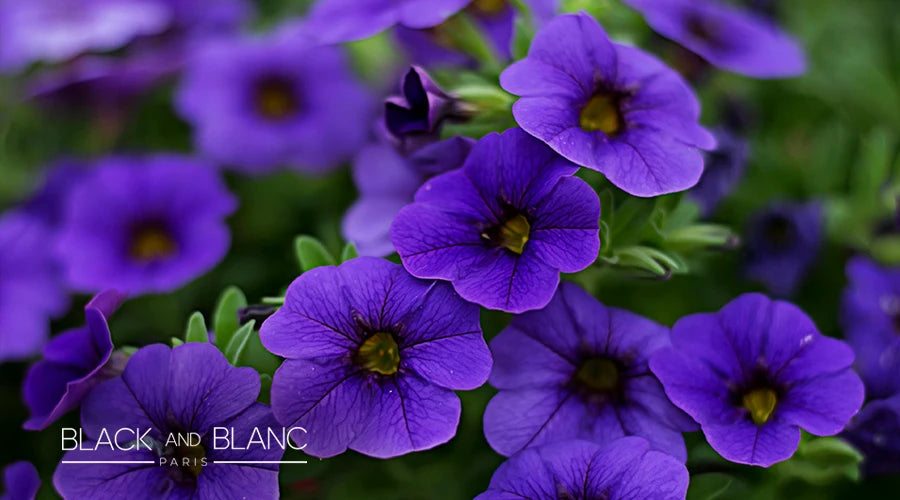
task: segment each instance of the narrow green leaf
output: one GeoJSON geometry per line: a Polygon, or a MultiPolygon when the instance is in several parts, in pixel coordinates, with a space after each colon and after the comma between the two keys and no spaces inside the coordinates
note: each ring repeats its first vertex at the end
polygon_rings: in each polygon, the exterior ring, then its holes
{"type": "Polygon", "coordinates": [[[349,260],[353,259],[359,256],[359,254],[356,245],[352,242],[348,242],[344,247],[341,254],[341,262],[345,262],[349,260]]]}
{"type": "Polygon", "coordinates": [[[172,347],[176,347],[184,344],[183,340],[176,337],[172,337],[170,341],[172,347]]]}
{"type": "Polygon", "coordinates": [[[239,309],[247,306],[247,301],[245,295],[238,287],[230,286],[223,291],[218,300],[213,320],[214,322],[214,330],[216,337],[216,343],[222,348],[228,345],[235,332],[240,327],[239,323],[238,312],[239,309]]]}
{"type": "Polygon", "coordinates": [[[310,236],[303,235],[295,238],[295,251],[302,271],[305,272],[317,267],[332,265],[336,264],[334,257],[328,251],[320,241],[310,236]]]}
{"type": "Polygon", "coordinates": [[[189,317],[185,335],[185,342],[202,342],[209,343],[208,332],[202,312],[196,311],[189,317]]]}
{"type": "Polygon", "coordinates": [[[229,362],[235,366],[239,366],[242,362],[243,356],[249,339],[255,325],[255,320],[251,320],[239,328],[234,335],[225,349],[224,353],[229,362]]]}

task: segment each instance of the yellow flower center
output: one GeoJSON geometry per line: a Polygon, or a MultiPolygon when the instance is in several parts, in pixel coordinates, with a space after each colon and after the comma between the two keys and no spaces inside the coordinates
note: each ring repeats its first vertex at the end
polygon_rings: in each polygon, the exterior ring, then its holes
{"type": "Polygon", "coordinates": [[[773,413],[777,403],[777,395],[771,388],[758,388],[745,393],[742,399],[742,404],[748,411],[753,421],[756,425],[761,425],[767,422],[773,413]]]}
{"type": "Polygon", "coordinates": [[[490,231],[482,234],[481,236],[495,244],[503,247],[517,254],[523,254],[524,247],[529,238],[530,232],[530,224],[525,216],[518,214],[506,220],[501,224],[490,231]]]}
{"type": "Polygon", "coordinates": [[[486,16],[499,14],[501,12],[507,7],[507,0],[473,0],[469,7],[479,14],[486,15],[486,16]]]}
{"type": "Polygon", "coordinates": [[[400,359],[399,347],[391,334],[382,332],[378,332],[373,335],[364,341],[357,352],[357,364],[364,368],[378,373],[384,375],[391,375],[397,372],[399,367],[400,359]]]}
{"type": "Polygon", "coordinates": [[[256,90],[256,106],[259,113],[266,118],[275,121],[283,120],[296,112],[299,107],[294,89],[289,81],[276,78],[269,78],[258,83],[256,90]]]}
{"type": "Polygon", "coordinates": [[[590,132],[597,131],[601,131],[609,136],[613,136],[619,133],[624,127],[624,122],[619,109],[619,100],[615,95],[603,93],[598,93],[589,99],[587,103],[582,109],[579,119],[579,123],[582,130],[590,132]]]}
{"type": "Polygon", "coordinates": [[[584,386],[597,392],[610,393],[618,390],[620,381],[619,369],[615,363],[611,359],[597,357],[588,359],[580,366],[575,375],[576,380],[584,386]]]}
{"type": "Polygon", "coordinates": [[[175,457],[183,470],[187,471],[196,478],[200,475],[203,469],[203,459],[205,456],[205,448],[201,445],[192,446],[185,445],[176,447],[175,457]]]}
{"type": "Polygon", "coordinates": [[[131,256],[136,260],[142,262],[146,262],[163,259],[170,256],[176,252],[177,248],[177,244],[167,230],[155,225],[149,225],[140,228],[135,232],[131,242],[130,251],[131,256]]]}

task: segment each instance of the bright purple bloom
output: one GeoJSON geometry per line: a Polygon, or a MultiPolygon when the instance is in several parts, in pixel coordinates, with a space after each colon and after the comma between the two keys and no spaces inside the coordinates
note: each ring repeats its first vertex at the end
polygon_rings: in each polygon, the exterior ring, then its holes
{"type": "Polygon", "coordinates": [[[67,451],[64,461],[150,461],[150,464],[78,464],[62,463],[57,467],[53,480],[56,489],[65,498],[130,498],[139,499],[174,498],[219,499],[245,495],[252,491],[254,499],[278,498],[278,464],[222,464],[215,461],[278,461],[284,452],[273,440],[271,448],[249,442],[255,428],[265,440],[270,430],[279,436],[281,432],[268,406],[256,402],[260,388],[260,377],[253,369],[232,367],[217,347],[207,343],[186,343],[173,349],[157,344],[142,348],[132,355],[121,376],[106,381],[95,387],[82,403],[81,422],[87,441],[84,447],[93,448],[104,428],[122,447],[137,444],[137,449],[122,451],[100,445],[96,449],[67,451]],[[167,444],[171,436],[184,436],[192,431],[200,435],[200,446],[167,444]],[[231,435],[233,446],[214,440],[214,427],[234,429],[231,435]],[[127,433],[122,437],[112,435],[121,428],[153,429],[145,439],[127,433]],[[170,465],[174,459],[180,466],[170,465]]]}
{"type": "Polygon", "coordinates": [[[500,81],[504,89],[521,97],[512,107],[517,122],[525,131],[546,143],[558,153],[576,164],[601,172],[616,186],[636,196],[653,196],[687,189],[696,184],[703,169],[703,158],[698,148],[711,149],[716,145],[713,136],[698,124],[700,106],[692,91],[678,74],[653,57],[638,49],[611,42],[601,26],[591,17],[583,13],[558,16],[536,35],[526,58],[513,64],[502,73],[500,81]]]}
{"type": "Polygon", "coordinates": [[[549,148],[518,129],[512,129],[501,134],[489,134],[476,144],[462,168],[430,179],[416,192],[415,203],[402,208],[391,228],[391,238],[407,270],[416,277],[449,280],[464,299],[492,309],[517,312],[541,308],[549,302],[559,282],[559,272],[579,272],[593,263],[599,251],[599,198],[587,183],[573,175],[578,168],[554,154],[549,148]]]}
{"type": "Polygon", "coordinates": [[[385,256],[395,251],[388,232],[393,220],[402,207],[413,202],[416,191],[429,177],[461,167],[475,142],[461,136],[423,146],[408,157],[404,157],[389,144],[375,144],[364,148],[353,163],[353,176],[360,197],[345,213],[342,226],[342,233],[347,240],[355,243],[360,255],[385,256]]]}
{"type": "Polygon", "coordinates": [[[157,0],[80,0],[76,9],[69,0],[0,0],[0,71],[16,71],[36,61],[61,62],[85,52],[114,50],[123,46],[136,37],[161,33],[170,25],[171,13],[165,5],[157,0]]]}
{"type": "Polygon", "coordinates": [[[176,105],[181,116],[195,127],[195,142],[203,153],[221,163],[248,172],[264,172],[288,165],[310,173],[326,171],[351,158],[365,143],[374,109],[373,97],[352,75],[339,48],[311,46],[299,36],[274,36],[220,41],[203,46],[191,59],[176,99],[176,105]]]}
{"type": "MultiPolygon", "coordinates": [[[[426,66],[462,66],[473,67],[478,64],[473,58],[456,47],[445,31],[454,29],[452,20],[427,29],[413,29],[402,26],[395,27],[396,38],[415,64],[426,66]]],[[[491,47],[502,60],[511,59],[511,45],[513,40],[514,26],[517,12],[510,0],[474,0],[464,10],[485,36],[491,47]]],[[[531,15],[538,25],[542,24],[552,18],[558,8],[558,0],[523,0],[529,6],[531,15]]]]}
{"type": "Polygon", "coordinates": [[[785,203],[774,203],[755,213],[750,219],[744,232],[745,251],[744,262],[744,272],[749,279],[761,283],[773,294],[782,297],[791,296],[807,274],[815,262],[822,243],[822,233],[823,217],[821,204],[815,201],[801,204],[785,203]]]}
{"type": "Polygon", "coordinates": [[[476,500],[502,500],[519,499],[542,500],[581,499],[630,500],[643,499],[666,500],[684,500],[689,479],[685,466],[673,457],[650,449],[647,441],[636,437],[625,437],[604,446],[584,441],[559,442],[542,447],[526,449],[503,463],[494,474],[488,490],[477,497],[476,500]]]}
{"type": "Polygon", "coordinates": [[[38,219],[49,228],[57,228],[65,218],[65,201],[71,189],[81,181],[89,170],[89,165],[85,162],[68,158],[59,160],[44,168],[44,176],[40,185],[30,198],[24,202],[20,210],[38,219]]]}
{"type": "Polygon", "coordinates": [[[501,454],[508,456],[528,447],[579,438],[605,445],[624,436],[635,435],[647,439],[653,449],[665,452],[683,461],[687,456],[681,431],[696,430],[696,423],[669,402],[660,383],[647,367],[650,355],[660,347],[669,345],[669,333],[666,327],[627,311],[604,306],[575,284],[563,282],[550,303],[543,309],[515,316],[509,326],[490,342],[495,363],[489,382],[500,391],[488,404],[484,417],[484,431],[489,444],[501,454]]]}
{"type": "Polygon", "coordinates": [[[263,323],[259,336],[267,349],[287,359],[273,377],[271,399],[276,418],[285,426],[301,426],[308,430],[305,452],[315,457],[331,457],[349,449],[383,459],[444,444],[455,435],[461,408],[454,390],[471,390],[485,383],[490,371],[491,357],[480,330],[478,306],[463,301],[446,283],[416,280],[399,266],[381,259],[362,257],[345,262],[339,267],[319,267],[303,274],[289,286],[284,305],[263,323]]]}
{"type": "Polygon", "coordinates": [[[77,407],[90,390],[102,381],[120,374],[128,358],[123,354],[113,355],[113,345],[107,319],[125,298],[112,290],[96,295],[85,307],[86,326],[68,330],[53,338],[43,350],[44,359],[36,363],[29,369],[24,382],[24,398],[31,411],[32,416],[23,426],[29,430],[43,430],[64,414],[77,407]]]}
{"type": "Polygon", "coordinates": [[[306,21],[305,30],[319,41],[325,43],[334,43],[358,40],[370,37],[397,24],[411,28],[420,29],[436,26],[464,8],[471,0],[318,0],[311,8],[306,21]]]}
{"type": "Polygon", "coordinates": [[[53,251],[54,236],[43,221],[23,211],[4,213],[0,219],[0,362],[22,359],[37,353],[47,340],[50,318],[63,312],[69,303],[53,251]]]}
{"type": "Polygon", "coordinates": [[[6,493],[0,496],[0,500],[34,500],[40,488],[41,482],[37,471],[32,463],[25,461],[21,461],[8,465],[4,470],[4,480],[6,493]]]}
{"type": "Polygon", "coordinates": [[[848,441],[864,455],[863,470],[867,476],[871,476],[900,473],[900,394],[887,399],[877,400],[867,403],[841,436],[848,441]]]}
{"type": "Polygon", "coordinates": [[[846,338],[856,354],[856,368],[866,385],[868,397],[882,398],[900,393],[900,268],[882,267],[865,257],[855,257],[848,262],[846,271],[849,282],[843,296],[842,321],[846,338]]]}
{"type": "Polygon", "coordinates": [[[213,267],[223,258],[229,246],[230,234],[224,219],[236,209],[236,200],[227,190],[217,171],[210,165],[190,158],[167,155],[144,157],[112,157],[100,160],[94,168],[73,190],[67,200],[66,215],[57,247],[71,285],[79,290],[92,291],[115,288],[134,295],[174,290],[213,267]]]}
{"type": "Polygon", "coordinates": [[[727,196],[737,185],[743,174],[748,154],[748,145],[744,139],[725,129],[719,129],[715,134],[717,145],[716,149],[705,153],[704,172],[700,180],[689,192],[689,197],[699,205],[701,214],[710,217],[723,198],[727,196]]]}
{"type": "Polygon", "coordinates": [[[466,115],[461,103],[454,97],[446,93],[434,83],[428,74],[420,68],[414,66],[404,75],[401,85],[402,95],[388,98],[385,104],[385,127],[391,139],[396,143],[401,151],[408,154],[425,145],[437,141],[440,135],[440,128],[444,121],[462,118],[466,115]]]}
{"type": "Polygon", "coordinates": [[[822,436],[838,434],[861,407],[864,393],[861,380],[851,369],[854,353],[844,342],[820,335],[810,318],[797,307],[787,302],[773,301],[760,294],[744,294],[716,312],[690,315],[679,320],[672,330],[672,347],[663,347],[651,357],[650,368],[661,381],[670,400],[697,421],[713,449],[730,461],[766,467],[789,458],[798,447],[801,428],[814,435],[822,436]]]}
{"type": "Polygon", "coordinates": [[[715,66],[749,76],[761,78],[779,78],[801,75],[805,70],[805,57],[801,46],[791,37],[765,18],[759,15],[732,7],[720,2],[708,0],[625,0],[625,3],[640,11],[651,28],[699,55],[715,66]]]}

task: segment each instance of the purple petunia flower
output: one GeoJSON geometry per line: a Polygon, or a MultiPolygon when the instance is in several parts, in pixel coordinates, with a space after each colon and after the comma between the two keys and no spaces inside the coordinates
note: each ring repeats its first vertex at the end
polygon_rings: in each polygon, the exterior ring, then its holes
{"type": "Polygon", "coordinates": [[[390,138],[404,154],[408,154],[423,146],[437,141],[440,135],[440,128],[444,121],[463,118],[465,114],[462,104],[458,99],[446,93],[434,83],[428,74],[420,68],[414,66],[404,75],[401,85],[402,95],[388,98],[385,103],[385,128],[390,138]]]}
{"type": "Polygon", "coordinates": [[[305,24],[305,30],[317,40],[323,43],[334,43],[358,40],[370,37],[397,24],[411,28],[421,29],[436,26],[461,10],[473,0],[318,0],[311,8],[305,24]]]}
{"type": "Polygon", "coordinates": [[[284,452],[274,441],[267,447],[251,441],[255,429],[265,440],[271,431],[281,434],[269,407],[256,401],[260,388],[260,376],[251,368],[233,368],[215,346],[205,343],[187,343],[171,349],[159,344],[142,348],[131,357],[121,376],[105,381],[93,389],[83,403],[81,417],[85,438],[84,448],[66,452],[54,475],[53,482],[58,492],[65,498],[189,498],[206,499],[233,498],[237,492],[253,492],[253,498],[278,498],[278,465],[270,463],[240,464],[215,463],[223,461],[278,461],[284,452]],[[104,429],[122,448],[131,445],[137,449],[122,451],[98,444],[104,429]],[[146,461],[151,463],[83,464],[64,462],[99,461],[146,461]],[[177,437],[186,437],[192,431],[200,436],[199,446],[184,440],[176,446],[177,437]],[[215,428],[231,430],[228,445],[217,439],[215,428]],[[116,431],[123,428],[140,429],[140,437],[130,433],[114,437],[116,431]]]}
{"type": "Polygon", "coordinates": [[[276,419],[286,426],[301,426],[308,430],[305,452],[316,457],[330,457],[351,449],[370,456],[385,458],[431,448],[454,437],[460,414],[460,401],[453,391],[474,389],[485,383],[491,368],[491,355],[483,339],[476,306],[465,302],[445,283],[416,280],[398,265],[376,258],[362,257],[345,262],[340,267],[320,267],[304,273],[289,286],[283,307],[264,322],[259,335],[266,349],[287,359],[273,377],[271,399],[276,419]]]}
{"type": "Polygon", "coordinates": [[[590,499],[624,500],[629,499],[679,500],[685,498],[689,477],[684,465],[669,455],[651,450],[645,440],[635,437],[625,437],[603,446],[583,441],[568,441],[524,450],[503,463],[494,474],[488,490],[477,497],[476,500],[504,500],[516,498],[535,500],[590,499]]]}
{"type": "Polygon", "coordinates": [[[44,359],[34,364],[26,375],[24,383],[24,398],[32,413],[31,418],[24,423],[24,428],[30,430],[43,430],[68,411],[74,409],[94,386],[121,373],[127,358],[124,354],[113,355],[113,345],[107,319],[125,298],[115,291],[106,291],[93,298],[85,308],[86,326],[67,331],[55,337],[44,349],[44,359]]]}
{"type": "Polygon", "coordinates": [[[391,238],[407,270],[416,277],[449,280],[463,298],[489,308],[517,312],[540,308],[549,302],[559,282],[559,273],[582,271],[596,259],[599,249],[599,198],[586,182],[572,176],[578,168],[557,156],[547,147],[518,129],[511,129],[500,135],[495,133],[482,138],[475,146],[461,169],[443,174],[427,181],[417,192],[414,203],[403,208],[392,223],[391,238]]]}
{"type": "Polygon", "coordinates": [[[112,288],[134,294],[171,291],[202,274],[220,261],[228,249],[231,235],[223,219],[235,210],[236,202],[212,166],[190,158],[166,155],[143,157],[112,157],[99,161],[95,167],[72,191],[67,200],[66,215],[57,247],[71,285],[80,290],[93,291],[112,288]]]}
{"type": "Polygon", "coordinates": [[[798,448],[801,427],[811,434],[822,436],[837,434],[859,410],[863,400],[863,384],[851,368],[854,352],[843,342],[821,335],[809,317],[791,303],[771,300],[761,294],[745,294],[732,301],[718,312],[685,316],[676,323],[672,332],[672,347],[663,347],[651,357],[650,368],[661,381],[670,400],[698,422],[709,443],[717,452],[730,461],[766,467],[789,458],[798,448]]]}
{"type": "Polygon", "coordinates": [[[41,219],[23,211],[6,212],[0,219],[0,362],[26,358],[38,352],[47,340],[50,318],[63,312],[69,304],[64,285],[59,276],[60,272],[52,251],[54,236],[41,219]]]}
{"type": "Polygon", "coordinates": [[[4,470],[4,480],[6,493],[0,496],[0,500],[34,500],[40,488],[41,482],[37,471],[32,463],[25,461],[21,461],[8,465],[4,470]]]}
{"type": "Polygon", "coordinates": [[[900,473],[900,393],[890,398],[872,401],[866,404],[847,429],[841,436],[847,440],[864,455],[863,470],[867,476],[871,476],[900,473]]]}
{"type": "Polygon", "coordinates": [[[85,52],[114,50],[121,47],[136,37],[161,33],[170,25],[171,11],[158,0],[82,0],[75,9],[68,0],[0,0],[0,71],[16,71],[36,61],[61,62],[85,52]]]}
{"type": "Polygon", "coordinates": [[[822,231],[823,219],[821,206],[817,201],[800,204],[784,203],[774,203],[755,213],[748,222],[743,240],[746,244],[744,259],[744,272],[748,278],[761,283],[773,294],[782,297],[791,296],[807,274],[817,258],[822,242],[822,231]]]}
{"type": "Polygon", "coordinates": [[[743,11],[716,1],[704,0],[625,0],[625,3],[638,10],[643,14],[651,28],[699,55],[715,66],[753,77],[764,78],[779,78],[801,75],[805,70],[805,56],[799,44],[767,19],[751,12],[743,11]]]}
{"type": "Polygon", "coordinates": [[[689,197],[699,205],[701,215],[710,216],[719,204],[736,186],[743,174],[748,154],[748,145],[744,139],[725,129],[719,129],[715,134],[717,145],[716,149],[705,153],[704,172],[698,183],[689,192],[689,197]]]}
{"type": "Polygon", "coordinates": [[[461,167],[475,142],[465,137],[455,137],[447,140],[424,146],[408,157],[404,157],[391,146],[386,144],[376,144],[364,148],[353,163],[353,177],[359,193],[359,198],[346,212],[342,225],[342,233],[347,240],[355,243],[361,255],[384,256],[395,251],[389,233],[391,222],[403,206],[413,202],[416,191],[429,177],[461,167]]]}
{"type": "Polygon", "coordinates": [[[856,354],[856,367],[866,385],[868,397],[883,398],[900,393],[900,268],[884,268],[865,257],[855,257],[848,262],[846,271],[849,283],[843,295],[842,320],[846,338],[856,354]]]}
{"type": "Polygon", "coordinates": [[[515,316],[509,326],[490,342],[495,362],[489,383],[501,391],[488,404],[484,417],[485,435],[491,446],[501,454],[509,456],[526,447],[574,439],[582,439],[604,444],[628,435],[635,435],[648,439],[652,447],[685,461],[686,453],[681,431],[696,430],[696,424],[668,401],[661,385],[648,368],[648,359],[655,350],[669,344],[668,328],[628,311],[606,307],[575,284],[563,283],[550,303],[543,309],[515,316]]]}
{"type": "Polygon", "coordinates": [[[349,159],[364,145],[369,133],[368,125],[374,110],[372,96],[352,75],[340,50],[334,47],[315,47],[297,35],[221,41],[204,45],[191,59],[176,98],[176,106],[181,116],[195,127],[195,142],[202,152],[219,162],[249,172],[264,172],[288,165],[309,172],[326,171],[349,159]]]}
{"type": "Polygon", "coordinates": [[[526,58],[511,65],[500,75],[503,89],[522,97],[513,105],[513,114],[517,122],[525,131],[546,143],[559,154],[577,164],[601,172],[616,186],[635,196],[652,196],[684,190],[696,184],[703,169],[703,158],[697,148],[710,149],[716,145],[713,136],[698,124],[700,107],[690,88],[678,74],[653,57],[638,49],[610,42],[601,25],[584,13],[558,16],[536,35],[526,58]]]}

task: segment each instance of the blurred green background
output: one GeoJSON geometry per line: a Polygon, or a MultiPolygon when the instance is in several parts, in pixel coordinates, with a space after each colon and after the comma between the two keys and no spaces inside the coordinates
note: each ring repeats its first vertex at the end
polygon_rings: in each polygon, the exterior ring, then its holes
{"type": "MultiPolygon", "coordinates": [[[[846,258],[855,252],[869,252],[885,260],[900,259],[897,229],[885,230],[890,220],[874,208],[880,192],[866,191],[866,172],[893,170],[895,184],[900,174],[900,2],[893,0],[792,0],[776,4],[781,23],[805,43],[811,66],[805,77],[787,81],[758,81],[716,71],[696,87],[704,103],[704,124],[715,125],[724,99],[739,100],[752,116],[750,160],[741,186],[723,203],[713,219],[740,231],[751,212],[770,201],[823,199],[827,206],[827,244],[794,300],[812,316],[824,334],[841,337],[838,314],[846,258]]],[[[251,302],[279,293],[299,272],[291,244],[295,234],[314,234],[336,253],[341,249],[340,218],[356,195],[348,171],[344,169],[326,177],[309,179],[288,172],[261,178],[227,174],[228,184],[241,200],[241,208],[230,222],[234,240],[228,256],[217,268],[173,294],[132,299],[111,319],[116,344],[144,345],[182,335],[189,314],[196,309],[210,316],[220,291],[228,285],[240,285],[251,302]]],[[[19,100],[16,91],[22,81],[0,78],[0,207],[6,208],[26,198],[39,182],[43,166],[61,156],[94,157],[111,152],[191,151],[189,127],[176,117],[170,105],[173,83],[162,86],[144,96],[121,130],[110,135],[88,111],[54,116],[19,100]]],[[[481,415],[494,390],[486,387],[462,395],[463,413],[457,437],[444,447],[383,462],[350,452],[336,458],[282,467],[283,497],[301,499],[465,499],[482,492],[502,459],[487,446],[482,434],[481,415]]],[[[592,270],[580,278],[602,302],[632,310],[669,325],[684,314],[717,309],[741,292],[760,289],[739,276],[740,250],[709,252],[691,260],[691,273],[666,280],[645,280],[611,269],[592,270]]],[[[690,470],[707,475],[692,488],[688,498],[776,498],[795,499],[898,498],[900,477],[809,482],[786,470],[765,470],[728,464],[709,451],[699,435],[689,435],[690,470]]],[[[26,363],[0,365],[1,464],[27,458],[36,464],[45,482],[42,496],[55,497],[48,483],[60,456],[59,427],[77,425],[77,415],[69,415],[43,433],[21,431],[27,413],[20,399],[20,386],[26,363]]],[[[563,2],[567,9],[586,8],[597,14],[610,33],[667,55],[667,45],[654,37],[639,16],[615,1],[579,0],[563,2]]],[[[356,58],[362,74],[373,75],[395,55],[383,40],[354,44],[353,53],[379,56],[356,58]]],[[[305,1],[258,1],[260,30],[303,12],[305,1]]],[[[68,315],[54,322],[54,333],[81,323],[85,297],[77,297],[68,315]]],[[[481,317],[487,339],[495,336],[509,320],[508,314],[484,312],[481,317]]]]}

